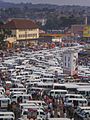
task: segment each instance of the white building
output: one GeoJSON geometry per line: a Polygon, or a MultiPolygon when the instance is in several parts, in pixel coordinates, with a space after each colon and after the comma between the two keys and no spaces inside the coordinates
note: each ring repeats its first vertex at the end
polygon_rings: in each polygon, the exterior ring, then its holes
{"type": "Polygon", "coordinates": [[[74,75],[78,75],[78,52],[77,51],[69,50],[67,52],[66,50],[63,54],[63,73],[73,76],[74,75]]]}
{"type": "Polygon", "coordinates": [[[39,28],[37,24],[33,21],[29,19],[21,19],[17,18],[19,19],[12,19],[6,22],[2,27],[3,28],[7,30],[7,29],[11,31],[11,34],[5,37],[7,38],[6,42],[7,40],[9,44],[9,46],[13,46],[11,45],[16,42],[19,43],[23,43],[24,45],[27,44],[37,44],[37,40],[39,37],[39,28]]]}

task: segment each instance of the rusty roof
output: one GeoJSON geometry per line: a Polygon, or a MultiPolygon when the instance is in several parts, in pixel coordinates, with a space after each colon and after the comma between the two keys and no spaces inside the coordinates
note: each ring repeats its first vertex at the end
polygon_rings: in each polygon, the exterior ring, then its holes
{"type": "Polygon", "coordinates": [[[32,29],[39,28],[37,24],[33,21],[29,19],[14,19],[7,21],[3,26],[4,28],[13,29],[32,29]]]}

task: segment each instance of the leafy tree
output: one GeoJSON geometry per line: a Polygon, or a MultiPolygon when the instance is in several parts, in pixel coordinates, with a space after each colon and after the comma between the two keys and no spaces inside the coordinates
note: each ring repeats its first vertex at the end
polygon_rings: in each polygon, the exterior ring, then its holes
{"type": "MultiPolygon", "coordinates": [[[[6,41],[5,40],[6,36],[11,35],[11,31],[8,29],[0,28],[0,49],[5,49],[6,47],[6,41]]],[[[0,25],[1,26],[4,24],[1,20],[0,25]]]]}
{"type": "Polygon", "coordinates": [[[67,27],[71,27],[71,25],[76,24],[82,24],[83,23],[83,19],[78,17],[72,16],[74,15],[60,17],[58,15],[54,14],[52,15],[50,15],[48,16],[46,25],[43,27],[46,29],[59,29],[67,27]]]}

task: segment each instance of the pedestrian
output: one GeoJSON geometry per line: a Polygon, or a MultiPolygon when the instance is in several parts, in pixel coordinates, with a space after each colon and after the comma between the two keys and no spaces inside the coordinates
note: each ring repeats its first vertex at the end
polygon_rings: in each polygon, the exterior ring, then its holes
{"type": "Polygon", "coordinates": [[[64,112],[64,118],[68,117],[67,116],[66,112],[64,112]]]}
{"type": "Polygon", "coordinates": [[[58,106],[59,105],[59,101],[60,101],[58,97],[57,102],[58,106]]]}
{"type": "Polygon", "coordinates": [[[69,109],[69,115],[71,120],[72,120],[73,116],[73,112],[72,109],[73,108],[69,109]]]}
{"type": "Polygon", "coordinates": [[[51,115],[49,111],[48,110],[47,117],[48,118],[50,118],[51,115]]]}
{"type": "Polygon", "coordinates": [[[49,106],[52,111],[53,107],[52,102],[51,101],[49,105],[49,106]]]}
{"type": "Polygon", "coordinates": [[[51,116],[49,117],[53,118],[54,117],[52,113],[51,112],[51,116]]]}
{"type": "Polygon", "coordinates": [[[57,109],[57,106],[54,102],[53,107],[54,110],[57,109]]]}
{"type": "Polygon", "coordinates": [[[57,113],[58,118],[60,118],[60,114],[61,115],[59,110],[57,113]]]}
{"type": "Polygon", "coordinates": [[[53,117],[54,117],[55,111],[53,109],[52,112],[53,117]]]}
{"type": "Polygon", "coordinates": [[[64,105],[63,107],[63,113],[65,113],[66,112],[65,107],[64,105]]]}
{"type": "Polygon", "coordinates": [[[45,102],[46,102],[46,98],[47,98],[45,94],[44,97],[43,97],[45,102]]]}

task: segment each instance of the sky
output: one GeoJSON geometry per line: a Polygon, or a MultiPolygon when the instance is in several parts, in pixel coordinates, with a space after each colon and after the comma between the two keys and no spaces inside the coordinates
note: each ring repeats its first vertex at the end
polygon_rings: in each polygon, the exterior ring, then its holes
{"type": "Polygon", "coordinates": [[[40,3],[47,3],[61,5],[77,5],[86,6],[90,6],[90,0],[2,0],[4,1],[17,3],[22,2],[26,2],[37,3],[35,4],[40,3]]]}

